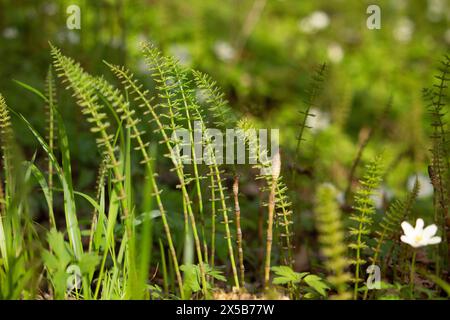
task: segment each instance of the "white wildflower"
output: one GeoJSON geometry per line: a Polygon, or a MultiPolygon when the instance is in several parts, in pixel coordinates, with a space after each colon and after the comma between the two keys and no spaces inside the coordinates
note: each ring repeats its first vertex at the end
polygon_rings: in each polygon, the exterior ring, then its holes
{"type": "Polygon", "coordinates": [[[310,20],[310,22],[313,28],[317,30],[325,29],[330,24],[330,20],[328,16],[325,12],[321,11],[316,11],[312,13],[309,18],[310,20]]]}
{"type": "Polygon", "coordinates": [[[414,228],[412,225],[405,221],[400,224],[402,228],[404,233],[401,237],[401,241],[415,248],[426,246],[432,244],[437,244],[441,242],[441,237],[435,235],[437,231],[437,226],[434,224],[428,226],[424,229],[424,223],[423,219],[418,218],[416,222],[416,226],[414,228]]]}
{"type": "Polygon", "coordinates": [[[217,41],[214,45],[214,51],[217,57],[223,61],[227,62],[231,61],[236,57],[236,53],[235,49],[231,46],[231,44],[225,41],[217,41]]]}
{"type": "Polygon", "coordinates": [[[328,59],[332,62],[337,64],[337,63],[341,62],[344,56],[344,51],[342,47],[337,43],[333,43],[329,45],[327,51],[328,59]]]}
{"type": "Polygon", "coordinates": [[[298,25],[299,29],[304,33],[309,34],[314,32],[315,31],[312,26],[310,22],[309,18],[303,18],[305,19],[301,19],[298,25]]]}
{"type": "Polygon", "coordinates": [[[2,35],[3,33],[3,37],[7,39],[13,39],[17,38],[18,34],[19,33],[17,28],[13,27],[8,27],[4,29],[2,35]]]}
{"type": "Polygon", "coordinates": [[[310,15],[300,20],[299,24],[299,28],[302,32],[307,33],[312,33],[317,31],[322,30],[328,27],[330,23],[330,21],[329,17],[325,12],[321,11],[315,11],[310,15]]]}
{"type": "Polygon", "coordinates": [[[444,12],[446,12],[446,5],[444,1],[442,0],[428,0],[427,3],[427,18],[432,22],[437,22],[441,20],[443,16],[444,12]]]}
{"type": "Polygon", "coordinates": [[[398,41],[404,43],[406,43],[410,41],[412,37],[414,29],[414,24],[410,19],[406,18],[401,18],[398,22],[393,32],[394,38],[398,41]]]}

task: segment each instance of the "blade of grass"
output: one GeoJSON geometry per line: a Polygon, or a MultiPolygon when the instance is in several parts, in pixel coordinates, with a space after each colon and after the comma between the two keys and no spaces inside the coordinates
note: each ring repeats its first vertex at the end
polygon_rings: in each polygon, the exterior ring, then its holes
{"type": "Polygon", "coordinates": [[[61,168],[56,158],[45,141],[42,137],[22,114],[21,114],[12,110],[10,111],[17,116],[22,121],[23,121],[28,128],[38,141],[55,167],[57,175],[63,188],[64,196],[64,208],[66,219],[66,224],[70,242],[76,257],[79,258],[83,251],[80,231],[76,214],[73,190],[71,182],[67,182],[67,178],[70,173],[70,169],[68,167],[67,161],[70,161],[70,156],[67,152],[68,142],[63,126],[60,130],[61,140],[61,151],[65,153],[63,162],[67,162],[64,169],[61,168]]]}

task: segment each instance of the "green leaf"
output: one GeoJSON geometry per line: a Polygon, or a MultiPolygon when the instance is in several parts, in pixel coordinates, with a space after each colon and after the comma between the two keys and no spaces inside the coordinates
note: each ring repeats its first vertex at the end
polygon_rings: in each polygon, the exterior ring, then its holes
{"type": "Polygon", "coordinates": [[[27,84],[21,81],[17,80],[13,80],[15,83],[33,93],[44,100],[46,102],[48,102],[48,100],[47,98],[42,92],[35,88],[30,85],[27,84]]]}
{"type": "Polygon", "coordinates": [[[48,242],[53,253],[58,262],[58,265],[60,268],[65,270],[66,266],[72,261],[72,256],[70,248],[64,240],[64,237],[62,233],[57,231],[53,229],[48,233],[47,238],[48,242]]]}
{"type": "Polygon", "coordinates": [[[50,252],[47,250],[43,250],[42,254],[42,258],[45,265],[49,270],[57,270],[59,267],[59,262],[57,258],[50,252]]]}
{"type": "Polygon", "coordinates": [[[210,276],[219,281],[226,282],[227,280],[223,274],[223,272],[215,268],[213,268],[207,264],[204,264],[206,270],[206,274],[210,276]]]}
{"type": "Polygon", "coordinates": [[[44,194],[45,199],[48,207],[50,219],[53,228],[55,225],[55,221],[51,193],[47,182],[44,176],[37,166],[33,163],[32,162],[28,162],[29,168],[30,168],[33,175],[39,184],[44,194]]]}
{"type": "Polygon", "coordinates": [[[65,178],[65,183],[63,184],[64,194],[64,198],[67,228],[70,236],[69,239],[74,249],[74,253],[79,260],[83,252],[83,248],[81,240],[80,228],[78,226],[78,222],[74,197],[74,192],[72,182],[72,175],[69,144],[69,141],[63,120],[59,112],[54,108],[54,112],[56,116],[58,129],[58,139],[62,157],[62,164],[63,174],[65,178]]]}
{"type": "Polygon", "coordinates": [[[201,290],[201,286],[200,285],[199,280],[195,266],[191,264],[186,264],[188,265],[184,265],[180,266],[180,270],[183,271],[184,275],[184,283],[183,285],[185,293],[187,297],[190,296],[191,292],[197,292],[201,290]]]}
{"type": "Polygon", "coordinates": [[[321,278],[315,275],[307,275],[304,279],[304,280],[308,286],[309,286],[315,290],[320,294],[325,297],[326,295],[326,290],[331,288],[321,279],[321,278]]]}
{"type": "MultiPolygon", "coordinates": [[[[189,264],[185,264],[180,266],[180,270],[184,272],[184,282],[183,287],[184,285],[185,296],[188,297],[193,293],[197,292],[201,290],[201,278],[200,267],[197,265],[189,264]]],[[[204,266],[205,274],[212,277],[217,280],[225,282],[227,281],[226,277],[222,274],[223,272],[212,267],[205,263],[204,266]]],[[[207,282],[207,288],[210,289],[211,285],[207,282]]]]}
{"type": "Polygon", "coordinates": [[[88,274],[88,275],[92,274],[95,270],[100,261],[100,257],[97,255],[93,253],[83,253],[80,259],[79,260],[78,264],[83,275],[88,274]]]}
{"type": "Polygon", "coordinates": [[[66,286],[66,282],[69,276],[66,269],[73,259],[73,253],[69,244],[65,241],[62,233],[54,229],[53,229],[47,234],[47,238],[51,251],[45,250],[42,253],[42,257],[45,265],[49,273],[54,290],[56,299],[63,299],[65,294],[66,286]]]}
{"type": "Polygon", "coordinates": [[[290,267],[286,266],[273,266],[271,269],[276,275],[273,280],[273,284],[282,284],[295,283],[299,283],[302,279],[304,277],[308,274],[310,274],[308,272],[300,273],[294,272],[290,267]]]}
{"type": "MultiPolygon", "coordinates": [[[[64,210],[66,217],[66,223],[70,240],[76,256],[80,256],[83,250],[81,241],[81,237],[76,214],[74,201],[72,184],[67,181],[67,158],[63,163],[66,162],[66,165],[63,172],[56,158],[43,137],[39,134],[25,117],[21,114],[10,109],[10,111],[22,120],[26,125],[38,141],[55,167],[58,178],[59,178],[64,191],[64,210]]],[[[67,142],[67,137],[64,130],[60,126],[60,135],[61,151],[67,156],[67,151],[63,150],[67,142]],[[66,142],[62,142],[63,139],[66,142]]],[[[56,115],[57,113],[55,109],[56,115]]]]}
{"type": "Polygon", "coordinates": [[[303,297],[305,299],[313,299],[317,296],[311,292],[308,292],[304,294],[303,297]]]}

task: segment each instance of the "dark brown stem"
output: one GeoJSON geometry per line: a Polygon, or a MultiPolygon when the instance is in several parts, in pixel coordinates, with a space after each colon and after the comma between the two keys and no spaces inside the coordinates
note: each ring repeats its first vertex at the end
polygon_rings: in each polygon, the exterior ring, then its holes
{"type": "Polygon", "coordinates": [[[268,224],[267,229],[266,248],[265,269],[264,278],[265,288],[268,289],[270,282],[270,272],[271,258],[271,254],[273,235],[273,226],[275,206],[276,180],[277,179],[273,179],[269,196],[268,211],[268,224]]]}

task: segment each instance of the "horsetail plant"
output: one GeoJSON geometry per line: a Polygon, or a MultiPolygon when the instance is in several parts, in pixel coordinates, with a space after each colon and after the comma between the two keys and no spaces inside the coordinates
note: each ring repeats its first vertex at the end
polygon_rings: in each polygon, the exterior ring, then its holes
{"type": "Polygon", "coordinates": [[[142,136],[145,132],[145,131],[139,129],[137,126],[140,121],[135,117],[135,111],[130,109],[129,103],[125,99],[118,89],[115,88],[102,78],[95,78],[94,83],[96,88],[112,105],[117,111],[123,121],[125,121],[127,129],[131,130],[131,138],[137,142],[136,150],[140,151],[143,158],[140,163],[146,166],[152,190],[152,194],[155,198],[160,212],[171,255],[173,260],[176,275],[179,286],[181,296],[183,297],[183,284],[178,264],[176,251],[173,242],[170,227],[167,220],[166,211],[160,196],[161,192],[157,184],[151,163],[152,160],[147,151],[149,143],[144,143],[142,136]]]}
{"type": "Polygon", "coordinates": [[[0,136],[2,144],[1,147],[2,151],[3,167],[5,178],[5,199],[6,207],[10,202],[11,198],[14,193],[14,183],[12,175],[14,170],[13,167],[12,151],[13,139],[13,133],[11,125],[11,120],[6,102],[4,98],[0,95],[0,136]]]}
{"type": "Polygon", "coordinates": [[[287,188],[282,181],[281,170],[281,161],[279,151],[272,155],[272,159],[268,158],[267,150],[261,146],[253,126],[247,118],[239,121],[238,126],[241,130],[239,138],[244,140],[250,152],[251,162],[257,164],[253,166],[261,172],[257,177],[258,180],[263,180],[265,184],[261,191],[265,191],[269,192],[267,205],[268,209],[268,215],[266,235],[266,254],[264,268],[264,280],[265,288],[268,288],[270,281],[271,258],[273,235],[274,218],[277,217],[278,225],[282,227],[281,238],[285,240],[282,247],[286,252],[286,256],[285,263],[292,268],[293,263],[292,252],[293,245],[291,239],[290,225],[292,224],[292,212],[290,209],[290,203],[287,197],[287,188]]]}
{"type": "Polygon", "coordinates": [[[315,209],[316,225],[319,232],[319,241],[321,245],[321,249],[326,259],[325,263],[327,270],[331,273],[328,277],[328,281],[334,286],[337,292],[334,298],[342,300],[351,298],[351,294],[347,289],[347,284],[351,278],[350,274],[346,270],[349,264],[346,258],[346,250],[344,236],[339,208],[336,199],[336,190],[332,185],[324,184],[318,187],[315,209]]]}
{"type": "Polygon", "coordinates": [[[373,265],[377,264],[379,257],[381,253],[381,248],[385,241],[389,239],[397,239],[399,233],[398,226],[402,221],[407,219],[411,214],[412,208],[417,197],[420,187],[420,182],[416,179],[414,186],[405,201],[400,200],[396,200],[390,207],[386,213],[383,217],[380,223],[381,230],[376,231],[377,235],[376,240],[376,246],[374,249],[373,255],[370,259],[373,265]]]}
{"type": "MultiPolygon", "coordinates": [[[[213,124],[223,130],[236,126],[236,118],[230,108],[224,94],[213,79],[208,75],[194,69],[192,73],[197,87],[201,90],[201,94],[213,124]]],[[[224,195],[226,188],[222,182],[221,173],[215,162],[214,153],[209,152],[209,156],[212,161],[208,166],[209,170],[211,194],[211,207],[213,219],[212,224],[212,236],[213,240],[211,244],[212,247],[211,252],[212,259],[214,259],[215,235],[216,228],[215,223],[216,221],[215,216],[216,206],[215,202],[220,200],[221,209],[224,215],[223,215],[226,232],[226,237],[228,242],[230,258],[232,262],[232,267],[235,271],[234,262],[234,255],[230,244],[231,236],[228,225],[228,217],[225,210],[227,209],[224,195]],[[218,197],[215,196],[216,188],[219,193],[218,197]]],[[[205,139],[204,139],[206,150],[209,150],[212,142],[207,132],[203,132],[205,139]]],[[[208,122],[204,116],[199,117],[203,129],[208,122]]],[[[242,274],[244,269],[243,262],[240,261],[241,277],[242,284],[244,287],[244,280],[242,274]]],[[[237,283],[237,274],[235,274],[235,283],[237,283]]],[[[197,107],[196,109],[198,114],[200,109],[197,107]]],[[[241,218],[236,217],[236,221],[241,218]]],[[[240,245],[238,242],[238,252],[240,245]]]]}
{"type": "Polygon", "coordinates": [[[361,276],[361,267],[367,262],[363,257],[364,250],[368,248],[365,238],[371,233],[371,226],[373,222],[372,216],[375,214],[375,209],[372,197],[381,183],[382,170],[381,163],[381,157],[378,156],[368,164],[362,180],[360,181],[361,185],[354,196],[355,205],[354,206],[354,211],[349,218],[355,222],[356,222],[356,226],[351,226],[349,230],[351,240],[349,247],[354,253],[351,262],[354,267],[354,276],[352,280],[354,283],[353,299],[358,299],[359,283],[362,281],[361,276]]]}
{"type": "MultiPolygon", "coordinates": [[[[193,93],[193,89],[189,87],[189,81],[187,78],[187,72],[183,71],[178,62],[173,57],[169,57],[164,60],[166,60],[169,77],[166,79],[169,80],[172,78],[176,85],[173,91],[173,95],[167,97],[167,99],[173,99],[174,108],[178,109],[180,113],[175,113],[176,117],[179,122],[186,123],[189,136],[192,160],[191,162],[193,167],[196,192],[197,194],[197,200],[203,243],[205,259],[207,259],[208,253],[206,241],[204,212],[203,205],[203,200],[200,182],[202,178],[199,173],[198,162],[202,159],[197,159],[196,145],[194,142],[194,135],[201,133],[201,129],[193,127],[193,122],[202,118],[195,103],[195,99],[192,99],[193,93]],[[192,114],[193,111],[197,114],[192,114]]],[[[144,46],[144,50],[152,50],[156,51],[156,48],[149,48],[149,46],[144,46]]],[[[153,64],[150,60],[150,66],[153,64]]],[[[152,56],[157,56],[157,53],[152,56]]]]}
{"type": "MultiPolygon", "coordinates": [[[[431,163],[429,170],[431,181],[434,189],[435,213],[434,219],[436,224],[446,231],[450,228],[449,208],[450,190],[450,140],[448,134],[448,127],[444,118],[448,110],[446,110],[446,101],[448,85],[450,73],[450,57],[446,55],[441,63],[440,74],[435,76],[437,83],[433,84],[432,89],[424,89],[424,99],[427,103],[428,111],[431,117],[431,124],[433,131],[431,137],[432,142],[431,157],[431,163]]],[[[437,249],[436,260],[436,275],[440,276],[441,268],[446,269],[449,263],[448,258],[449,249],[447,239],[447,232],[443,232],[444,240],[437,249]],[[441,256],[444,258],[442,261],[441,256]]]]}
{"type": "Polygon", "coordinates": [[[283,180],[279,178],[277,182],[276,189],[276,224],[280,231],[281,244],[284,251],[284,263],[292,268],[294,263],[293,252],[295,248],[293,241],[293,233],[291,229],[291,225],[293,224],[293,213],[292,208],[291,210],[292,205],[287,194],[288,189],[283,180]]]}
{"type": "MultiPolygon", "coordinates": [[[[47,138],[49,149],[54,153],[56,135],[55,132],[55,117],[54,112],[57,105],[56,92],[56,86],[51,66],[50,66],[47,74],[45,82],[46,86],[45,85],[46,90],[45,94],[47,99],[46,107],[48,114],[47,138]]],[[[48,166],[47,166],[49,198],[53,207],[53,183],[54,170],[52,161],[48,157],[48,166]]],[[[56,223],[52,207],[49,211],[50,215],[49,217],[50,221],[50,225],[54,228],[56,228],[56,223]]]]}
{"type": "MultiPolygon", "coordinates": [[[[12,180],[10,168],[11,162],[12,161],[10,147],[12,140],[12,132],[9,112],[5,100],[0,93],[0,134],[2,155],[5,183],[4,192],[2,187],[0,202],[1,200],[0,233],[0,252],[6,269],[7,271],[9,266],[8,259],[8,255],[6,233],[4,222],[6,222],[6,215],[10,201],[9,200],[11,192],[11,186],[12,180]]],[[[1,180],[0,184],[2,184],[1,180]]]]}
{"type": "Polygon", "coordinates": [[[98,170],[96,185],[96,195],[95,199],[99,205],[100,208],[94,208],[91,229],[89,239],[89,246],[88,251],[91,252],[94,250],[98,250],[100,246],[95,246],[99,241],[99,239],[102,235],[104,219],[105,198],[105,190],[106,178],[108,171],[108,163],[109,159],[107,157],[103,159],[98,170]]]}
{"type": "Polygon", "coordinates": [[[240,274],[240,280],[243,287],[245,287],[245,274],[244,259],[244,255],[242,241],[241,215],[240,207],[239,202],[239,176],[235,175],[233,183],[233,189],[234,203],[236,223],[236,240],[238,248],[238,254],[240,274]]]}
{"type": "Polygon", "coordinates": [[[231,128],[235,126],[237,120],[235,115],[229,106],[224,94],[218,86],[216,82],[208,75],[196,70],[192,71],[196,86],[202,91],[199,93],[205,99],[205,103],[210,116],[214,119],[213,124],[222,129],[231,128]]]}
{"type": "Polygon", "coordinates": [[[216,238],[216,187],[214,171],[211,168],[208,174],[210,180],[210,184],[209,184],[211,199],[210,197],[211,209],[211,235],[210,252],[210,256],[209,261],[212,268],[214,268],[215,264],[215,260],[216,238]]]}
{"type": "MultiPolygon", "coordinates": [[[[240,288],[234,254],[233,246],[231,240],[230,222],[228,216],[229,209],[226,203],[225,188],[222,181],[220,169],[215,154],[212,150],[212,138],[209,132],[206,128],[204,117],[197,102],[194,90],[190,86],[187,71],[181,68],[178,62],[171,58],[165,59],[157,49],[145,43],[143,46],[144,56],[147,52],[147,61],[150,68],[158,68],[159,78],[165,82],[175,81],[172,93],[166,88],[160,88],[165,94],[164,98],[168,100],[167,104],[172,107],[173,117],[171,121],[175,119],[181,122],[187,122],[192,159],[194,170],[194,178],[188,178],[188,181],[195,180],[197,193],[199,196],[198,201],[202,203],[201,194],[200,181],[203,177],[200,176],[197,166],[197,162],[196,149],[197,147],[194,142],[194,135],[199,134],[203,135],[203,142],[205,149],[203,159],[209,168],[210,172],[215,175],[215,181],[219,195],[224,224],[229,255],[236,289],[240,288]],[[192,125],[193,120],[200,124],[198,125],[192,125]],[[180,115],[184,111],[184,116],[180,115]],[[176,94],[180,97],[177,99],[176,94]]],[[[199,203],[200,213],[200,217],[203,221],[203,205],[199,203]]]]}
{"type": "MultiPolygon", "coordinates": [[[[123,214],[126,228],[127,237],[127,241],[133,241],[132,218],[132,211],[129,207],[130,200],[127,196],[125,185],[125,177],[121,167],[121,163],[116,154],[117,149],[114,142],[114,135],[106,131],[110,126],[106,114],[102,112],[102,105],[98,103],[99,97],[96,95],[94,81],[91,76],[85,73],[81,67],[70,58],[66,57],[55,47],[51,45],[51,50],[54,60],[54,64],[61,78],[68,82],[68,87],[72,89],[84,114],[88,117],[88,121],[91,125],[91,131],[99,135],[96,141],[98,146],[105,156],[109,157],[109,168],[114,174],[114,178],[113,183],[118,195],[117,199],[121,204],[123,214]]],[[[136,276],[134,266],[134,260],[135,258],[133,245],[130,244],[127,251],[127,261],[130,268],[128,276],[133,280],[136,276]]]]}
{"type": "MultiPolygon", "coordinates": [[[[373,255],[370,257],[371,265],[377,265],[382,251],[382,247],[386,240],[393,240],[398,244],[399,232],[398,227],[402,221],[407,219],[410,215],[415,201],[417,197],[420,187],[420,182],[416,178],[413,188],[405,200],[397,200],[393,203],[391,205],[380,223],[380,230],[376,230],[376,245],[373,251],[373,255]]],[[[368,287],[366,286],[364,293],[364,299],[367,299],[368,293],[368,287]]]]}
{"type": "MultiPolygon", "coordinates": [[[[305,109],[299,112],[301,117],[298,134],[296,138],[297,140],[295,151],[295,157],[296,161],[300,161],[300,148],[301,142],[305,140],[304,135],[305,130],[310,128],[308,125],[308,118],[317,116],[313,113],[311,113],[311,109],[313,108],[317,98],[322,90],[324,81],[326,76],[327,69],[327,65],[324,63],[318,67],[313,77],[309,88],[306,93],[307,98],[304,101],[305,109]]],[[[296,170],[293,170],[292,180],[295,184],[296,170]]]]}
{"type": "Polygon", "coordinates": [[[158,129],[163,138],[161,142],[165,144],[169,152],[165,157],[169,157],[172,162],[179,181],[179,187],[182,192],[182,196],[183,200],[186,204],[188,213],[191,223],[197,255],[199,261],[202,286],[205,296],[207,291],[206,276],[204,271],[202,250],[189,194],[187,190],[187,184],[190,182],[185,174],[182,161],[179,157],[180,152],[179,146],[180,142],[176,135],[172,138],[170,134],[176,131],[180,127],[175,124],[175,112],[174,107],[170,98],[170,92],[173,88],[173,83],[171,86],[167,78],[167,70],[164,69],[162,58],[156,51],[151,51],[149,47],[146,52],[148,60],[153,58],[153,62],[154,80],[158,83],[157,87],[160,92],[160,97],[166,100],[166,104],[162,104],[154,106],[148,96],[148,90],[144,90],[137,80],[134,79],[134,75],[125,68],[109,64],[108,65],[114,74],[120,79],[122,83],[134,96],[135,101],[139,102],[139,107],[145,108],[146,114],[150,114],[158,129]],[[155,107],[163,107],[168,110],[168,115],[159,115],[155,107]],[[170,124],[163,123],[163,118],[169,118],[170,124]]]}
{"type": "MultiPolygon", "coordinates": [[[[223,172],[219,167],[219,159],[216,158],[213,143],[212,136],[206,128],[206,125],[197,104],[193,103],[195,113],[197,121],[200,123],[200,132],[203,136],[205,150],[204,152],[206,156],[204,159],[209,169],[209,174],[215,177],[214,183],[217,184],[218,197],[218,201],[220,201],[220,207],[219,211],[222,211],[223,223],[225,227],[225,237],[227,241],[228,251],[236,289],[240,289],[239,278],[235,260],[230,226],[231,222],[228,216],[229,209],[226,202],[227,196],[225,195],[226,189],[221,175],[223,172]]],[[[241,276],[241,281],[244,281],[243,276],[243,255],[241,260],[239,257],[241,276]]],[[[238,247],[242,244],[238,242],[238,247]]],[[[192,95],[189,97],[193,98],[192,95]]]]}
{"type": "Polygon", "coordinates": [[[272,164],[272,170],[270,190],[268,202],[268,219],[267,224],[266,247],[265,274],[264,280],[266,289],[268,288],[270,279],[271,256],[272,250],[273,233],[274,215],[275,209],[276,193],[277,181],[280,175],[281,167],[281,162],[279,152],[273,156],[271,166],[272,164]]]}
{"type": "MultiPolygon", "coordinates": [[[[289,299],[370,299],[383,297],[384,289],[369,295],[369,284],[362,286],[362,271],[365,264],[391,266],[391,255],[397,259],[393,273],[383,273],[389,282],[384,284],[400,298],[405,297],[403,289],[409,286],[412,299],[426,294],[440,297],[449,292],[441,275],[445,275],[446,233],[449,195],[448,136],[445,111],[450,63],[446,60],[434,88],[424,91],[432,121],[430,177],[434,191],[434,224],[424,229],[424,220],[418,219],[415,228],[407,223],[412,217],[412,209],[419,192],[418,179],[407,197],[390,204],[379,225],[375,224],[375,205],[373,197],[383,178],[381,156],[369,162],[354,198],[354,206],[350,218],[349,239],[345,239],[344,227],[336,189],[329,183],[322,184],[310,192],[291,181],[296,193],[313,197],[313,219],[321,252],[310,260],[314,266],[319,261],[328,278],[326,282],[318,275],[293,270],[303,268],[304,258],[295,266],[294,256],[302,255],[302,250],[294,251],[293,212],[282,164],[280,151],[272,146],[270,157],[261,131],[246,117],[239,121],[220,88],[208,75],[184,67],[175,58],[166,56],[152,44],[142,44],[142,51],[155,88],[153,93],[146,89],[126,67],[105,63],[119,81],[119,86],[86,72],[81,65],[51,45],[51,53],[56,74],[73,94],[91,131],[95,136],[101,160],[93,196],[74,189],[69,141],[57,99],[52,67],[48,71],[43,92],[19,81],[14,81],[40,97],[45,104],[48,121],[44,139],[24,116],[7,107],[4,98],[0,94],[0,135],[3,170],[0,181],[0,299],[50,298],[55,299],[197,299],[247,297],[269,298],[289,292],[289,299]],[[242,172],[223,164],[219,130],[209,129],[212,124],[222,131],[237,127],[238,150],[248,152],[256,183],[248,186],[243,184],[242,172]],[[41,170],[40,153],[36,152],[29,161],[21,161],[14,135],[10,115],[14,115],[25,124],[42,148],[46,159],[41,170]],[[438,226],[443,239],[434,261],[436,267],[426,271],[427,259],[422,259],[416,275],[416,248],[439,243],[438,226]],[[157,175],[157,143],[162,146],[172,174],[157,175]],[[249,242],[243,241],[258,231],[260,254],[257,262],[243,253],[253,252],[249,242]],[[38,228],[29,213],[37,205],[44,204],[45,222],[38,228]],[[244,195],[255,199],[259,190],[258,230],[244,195]],[[59,191],[64,202],[65,228],[60,230],[56,218],[59,191]],[[263,295],[253,291],[247,282],[261,270],[263,295]],[[225,259],[229,277],[228,286],[219,284],[228,280],[215,266],[225,259]],[[413,291],[421,276],[431,280],[435,285],[413,291]],[[29,197],[30,187],[39,187],[42,198],[29,197]],[[83,219],[87,203],[90,220],[86,225],[83,219]],[[397,278],[397,268],[404,268],[402,276],[397,278]],[[144,187],[137,189],[142,177],[144,187]],[[398,245],[400,241],[414,248],[398,245]]],[[[311,110],[319,93],[326,67],[322,66],[314,77],[300,128],[299,140],[292,146],[297,160],[311,110]]],[[[349,172],[341,171],[339,178],[354,177],[368,140],[366,136],[349,172]]]]}
{"type": "MultiPolygon", "coordinates": [[[[172,159],[176,159],[175,169],[177,173],[186,207],[191,223],[199,264],[200,275],[204,294],[206,295],[206,275],[204,263],[204,257],[202,253],[202,245],[199,237],[194,214],[190,197],[187,191],[187,187],[191,181],[195,180],[201,223],[201,231],[204,239],[203,213],[203,208],[200,183],[195,152],[193,153],[194,161],[194,173],[195,177],[191,178],[185,171],[180,153],[180,148],[181,142],[177,134],[178,129],[182,128],[176,121],[187,120],[189,133],[192,142],[192,129],[190,116],[186,98],[179,72],[177,64],[172,57],[165,58],[157,48],[142,42],[141,47],[145,60],[154,80],[157,84],[156,86],[162,101],[159,106],[168,111],[169,124],[168,129],[170,130],[173,147],[168,143],[165,144],[169,149],[172,159]],[[182,116],[182,111],[186,112],[186,119],[182,116]],[[183,96],[181,98],[177,97],[179,93],[183,96]]],[[[206,249],[206,240],[203,239],[203,249],[206,249]]],[[[192,144],[190,148],[195,148],[192,144]]],[[[153,118],[156,115],[152,113],[153,118]]]]}

